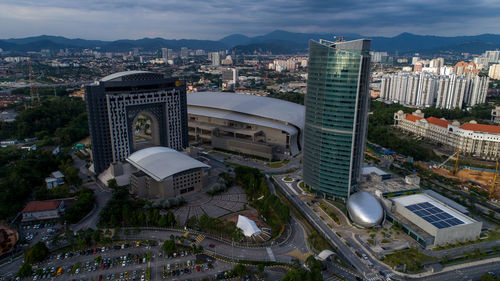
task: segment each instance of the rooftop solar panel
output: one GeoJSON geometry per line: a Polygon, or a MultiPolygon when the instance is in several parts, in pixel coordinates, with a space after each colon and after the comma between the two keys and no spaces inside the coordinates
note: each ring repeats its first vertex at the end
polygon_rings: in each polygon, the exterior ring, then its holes
{"type": "Polygon", "coordinates": [[[457,225],[464,224],[464,222],[458,219],[447,213],[441,209],[427,202],[423,202],[415,204],[406,206],[406,208],[422,218],[436,227],[440,229],[457,225]]]}

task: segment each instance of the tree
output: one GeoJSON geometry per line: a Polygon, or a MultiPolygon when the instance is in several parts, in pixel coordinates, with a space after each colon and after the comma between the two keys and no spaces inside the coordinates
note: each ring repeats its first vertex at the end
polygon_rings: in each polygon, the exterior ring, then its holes
{"type": "Polygon", "coordinates": [[[31,264],[40,262],[44,260],[49,254],[49,250],[46,245],[42,242],[38,242],[29,249],[28,250],[25,255],[25,259],[24,257],[25,262],[31,264]]]}
{"type": "Polygon", "coordinates": [[[231,275],[242,276],[246,275],[247,269],[246,271],[246,267],[243,264],[239,263],[233,268],[232,272],[231,270],[231,275]]]}
{"type": "Polygon", "coordinates": [[[265,269],[265,267],[263,263],[259,263],[258,266],[258,271],[261,273],[263,273],[265,269]]]}
{"type": "Polygon", "coordinates": [[[163,245],[162,248],[165,253],[170,254],[171,254],[177,251],[177,247],[174,240],[166,240],[163,245]]]}
{"type": "Polygon", "coordinates": [[[483,274],[481,277],[481,281],[494,281],[496,280],[495,277],[487,273],[483,274]]]}
{"type": "Polygon", "coordinates": [[[30,277],[32,274],[32,268],[30,264],[26,263],[24,263],[19,269],[17,273],[17,276],[21,278],[30,277]]]}
{"type": "Polygon", "coordinates": [[[119,187],[118,186],[117,182],[115,178],[108,180],[108,187],[113,190],[115,190],[119,187]]]}

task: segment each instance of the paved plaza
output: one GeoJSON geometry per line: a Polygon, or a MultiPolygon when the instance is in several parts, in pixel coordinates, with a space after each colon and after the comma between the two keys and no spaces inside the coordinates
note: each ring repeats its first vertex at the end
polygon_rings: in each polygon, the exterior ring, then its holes
{"type": "Polygon", "coordinates": [[[238,186],[232,186],[228,191],[212,196],[202,191],[199,193],[187,196],[185,198],[187,202],[186,204],[174,210],[175,217],[179,218],[180,223],[183,224],[192,216],[200,217],[201,215],[206,214],[211,217],[219,218],[219,217],[242,210],[246,201],[246,195],[242,187],[238,186]]]}

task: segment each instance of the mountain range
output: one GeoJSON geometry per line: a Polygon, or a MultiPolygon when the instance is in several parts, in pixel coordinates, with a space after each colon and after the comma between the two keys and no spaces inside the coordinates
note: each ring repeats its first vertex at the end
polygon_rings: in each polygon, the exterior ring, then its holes
{"type": "MultiPolygon", "coordinates": [[[[182,46],[191,49],[202,49],[206,51],[214,51],[231,49],[241,53],[251,53],[255,51],[268,52],[275,54],[283,54],[302,53],[307,51],[309,40],[329,39],[334,40],[332,34],[299,33],[277,30],[264,35],[251,37],[240,34],[233,34],[218,40],[206,40],[184,39],[179,40],[159,38],[146,38],[134,40],[123,40],[109,41],[78,39],[69,39],[64,37],[44,35],[33,37],[10,39],[0,39],[0,47],[5,51],[23,52],[28,51],[39,51],[43,49],[59,50],[68,48],[73,49],[98,48],[102,51],[117,52],[128,51],[136,47],[146,51],[157,50],[161,48],[170,48],[178,51],[182,46]]],[[[403,33],[393,37],[365,36],[354,34],[342,34],[345,40],[364,38],[372,40],[372,51],[385,51],[392,54],[397,52],[401,54],[418,52],[422,54],[434,54],[442,52],[460,53],[462,52],[481,53],[487,50],[500,49],[500,34],[484,34],[472,36],[463,36],[449,37],[426,35],[419,35],[408,33],[403,33]]]]}

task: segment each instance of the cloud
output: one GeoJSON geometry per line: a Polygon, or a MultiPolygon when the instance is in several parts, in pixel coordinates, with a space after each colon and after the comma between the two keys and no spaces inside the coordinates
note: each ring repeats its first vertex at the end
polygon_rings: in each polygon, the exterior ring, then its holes
{"type": "Polygon", "coordinates": [[[259,35],[278,29],[298,32],[335,33],[357,33],[365,35],[391,36],[404,32],[453,36],[486,33],[498,33],[498,22],[500,22],[500,1],[496,0],[383,0],[379,1],[359,0],[340,1],[336,0],[229,0],[121,0],[81,0],[77,1],[57,0],[36,1],[32,0],[4,0],[0,5],[0,38],[29,36],[42,34],[61,35],[66,37],[111,40],[127,38],[133,39],[147,37],[217,39],[230,34],[237,33],[252,35],[259,35]]]}

